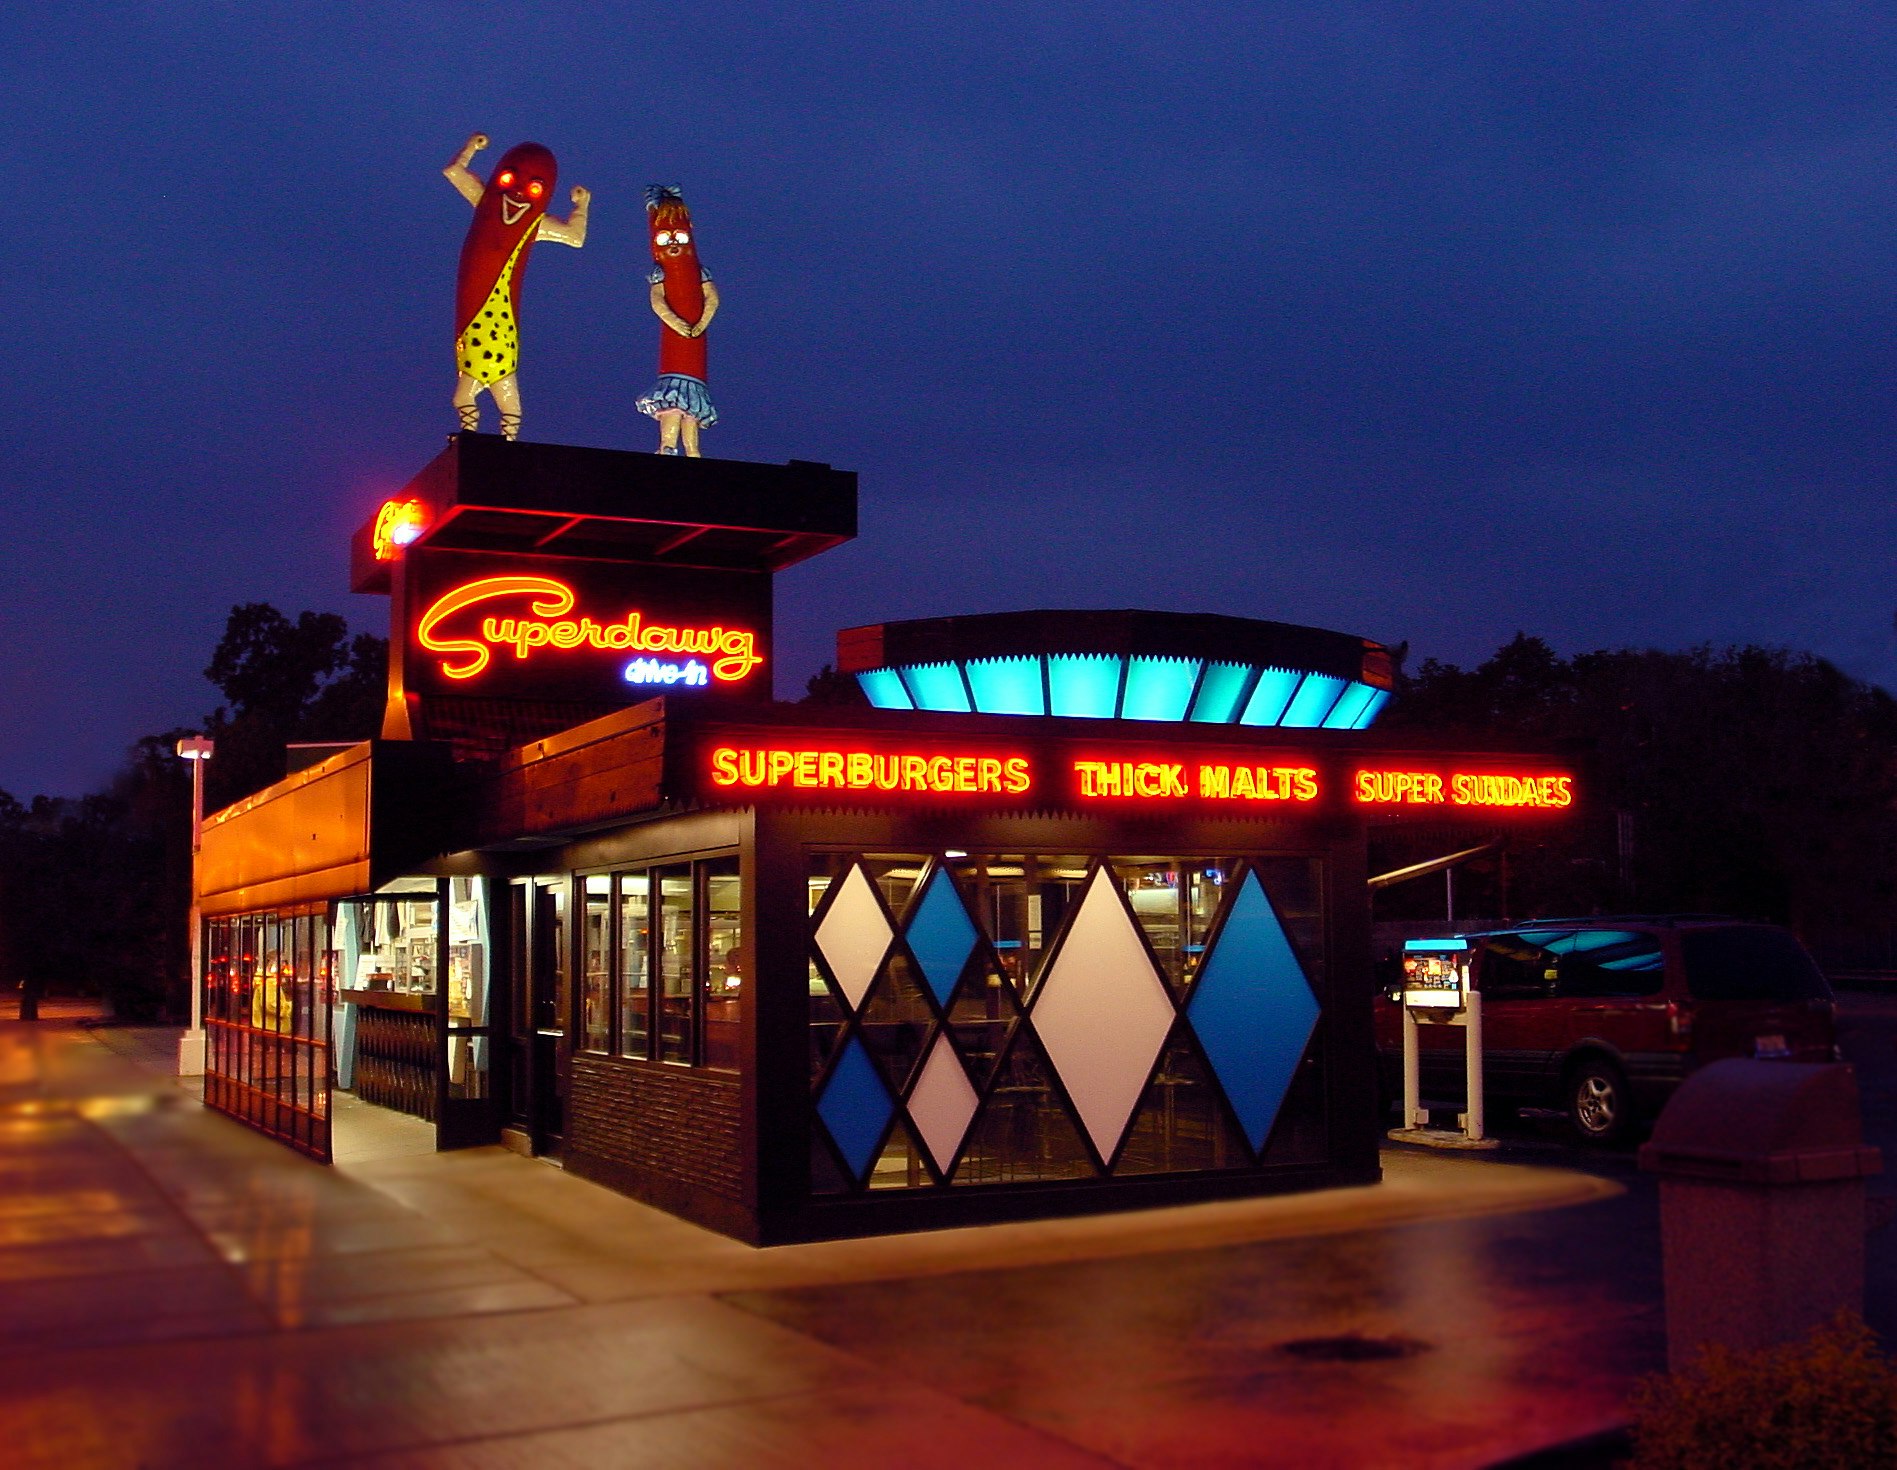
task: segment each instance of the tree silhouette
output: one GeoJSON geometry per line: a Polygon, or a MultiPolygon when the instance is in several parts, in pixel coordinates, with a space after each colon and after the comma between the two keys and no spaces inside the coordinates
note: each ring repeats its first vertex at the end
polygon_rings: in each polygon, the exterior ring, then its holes
{"type": "Polygon", "coordinates": [[[1587,821],[1540,852],[1517,855],[1515,914],[1568,906],[1726,912],[1777,920],[1814,934],[1891,923],[1897,870],[1897,699],[1813,655],[1753,646],[1681,651],[1604,650],[1561,659],[1539,638],[1519,634],[1488,660],[1469,671],[1428,660],[1404,684],[1379,730],[1425,729],[1465,736],[1474,744],[1510,737],[1574,743],[1591,751],[1587,821]],[[1631,814],[1634,841],[1624,873],[1612,838],[1617,813],[1631,814]]]}

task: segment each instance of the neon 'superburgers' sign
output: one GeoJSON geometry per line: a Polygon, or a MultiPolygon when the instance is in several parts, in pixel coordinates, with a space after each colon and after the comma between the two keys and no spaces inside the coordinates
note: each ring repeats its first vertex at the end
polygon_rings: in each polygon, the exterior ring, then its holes
{"type": "Polygon", "coordinates": [[[415,636],[420,648],[439,659],[439,672],[450,681],[477,681],[499,660],[517,664],[591,653],[623,657],[622,678],[629,684],[688,688],[741,682],[764,662],[757,629],[716,623],[700,625],[652,620],[640,609],[583,609],[571,584],[537,573],[482,577],[461,584],[438,596],[421,614],[415,636]]]}

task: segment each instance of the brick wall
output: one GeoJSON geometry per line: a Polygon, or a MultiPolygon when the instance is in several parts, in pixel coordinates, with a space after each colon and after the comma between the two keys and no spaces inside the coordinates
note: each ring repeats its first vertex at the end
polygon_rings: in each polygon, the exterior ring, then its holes
{"type": "Polygon", "coordinates": [[[646,1066],[616,1064],[600,1057],[574,1056],[567,1125],[570,1148],[645,1173],[666,1176],[735,1200],[742,1199],[740,1132],[740,1088],[738,1080],[646,1066]]]}

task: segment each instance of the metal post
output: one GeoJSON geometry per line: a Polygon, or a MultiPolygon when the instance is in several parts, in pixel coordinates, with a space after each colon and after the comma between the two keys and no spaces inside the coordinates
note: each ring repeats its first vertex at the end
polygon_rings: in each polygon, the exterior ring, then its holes
{"type": "Polygon", "coordinates": [[[1484,1135],[1484,1110],[1482,1069],[1483,1043],[1480,993],[1470,990],[1463,1016],[1465,1032],[1465,1091],[1467,1110],[1464,1119],[1465,1136],[1471,1141],[1480,1141],[1484,1135]]]}
{"type": "Polygon", "coordinates": [[[1454,874],[1455,870],[1453,865],[1444,868],[1445,883],[1446,921],[1453,923],[1455,919],[1455,895],[1454,874]]]}
{"type": "Polygon", "coordinates": [[[1403,1094],[1403,1127],[1407,1129],[1427,1127],[1429,1119],[1421,1107],[1420,1092],[1418,1026],[1411,1008],[1406,1004],[1402,1006],[1403,1094]]]}
{"type": "Polygon", "coordinates": [[[189,947],[189,980],[191,1007],[190,1029],[179,1039],[178,1074],[182,1076],[201,1076],[205,1069],[206,1040],[203,1025],[203,989],[202,918],[198,900],[200,855],[203,809],[204,770],[209,748],[188,759],[192,769],[191,896],[188,918],[190,928],[189,947]]]}

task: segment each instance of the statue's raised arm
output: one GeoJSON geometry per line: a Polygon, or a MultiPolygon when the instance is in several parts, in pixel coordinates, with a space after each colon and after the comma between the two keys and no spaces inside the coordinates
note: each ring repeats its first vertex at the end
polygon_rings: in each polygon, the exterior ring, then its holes
{"type": "Polygon", "coordinates": [[[585,187],[575,186],[570,193],[572,208],[568,218],[563,221],[550,215],[541,217],[537,234],[540,239],[576,248],[582,248],[586,238],[591,194],[585,187]]]}
{"type": "Polygon", "coordinates": [[[477,132],[471,135],[455,158],[442,172],[471,205],[478,207],[486,186],[470,170],[468,166],[475,154],[489,146],[490,140],[486,134],[477,132]]]}

